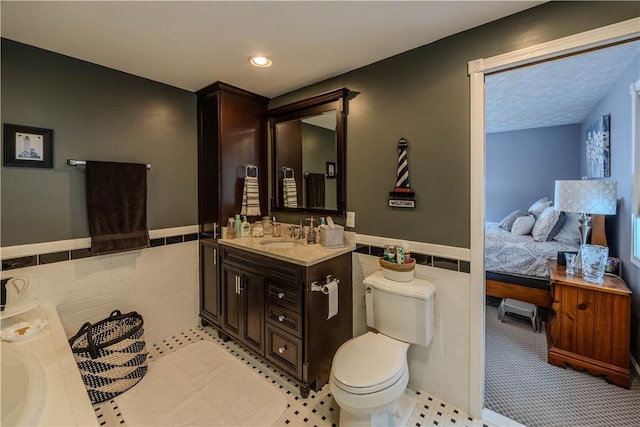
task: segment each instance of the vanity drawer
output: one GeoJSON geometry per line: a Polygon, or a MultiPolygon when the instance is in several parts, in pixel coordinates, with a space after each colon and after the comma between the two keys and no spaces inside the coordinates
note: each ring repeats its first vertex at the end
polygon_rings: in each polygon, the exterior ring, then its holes
{"type": "Polygon", "coordinates": [[[303,290],[298,288],[285,285],[281,282],[275,281],[269,278],[266,278],[267,296],[267,301],[272,302],[301,314],[302,304],[302,296],[303,290]]]}
{"type": "Polygon", "coordinates": [[[292,336],[278,329],[267,323],[266,327],[267,337],[267,346],[266,353],[267,359],[271,361],[284,370],[292,374],[298,379],[302,379],[302,367],[303,363],[302,356],[302,341],[298,338],[292,336]]]}
{"type": "Polygon", "coordinates": [[[300,314],[280,306],[280,305],[272,303],[267,303],[266,314],[266,319],[275,326],[299,338],[302,338],[302,318],[300,314]]]}

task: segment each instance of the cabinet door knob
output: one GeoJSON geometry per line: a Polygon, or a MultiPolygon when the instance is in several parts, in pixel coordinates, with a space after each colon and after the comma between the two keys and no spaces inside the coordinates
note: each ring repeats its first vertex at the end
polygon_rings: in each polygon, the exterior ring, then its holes
{"type": "Polygon", "coordinates": [[[583,303],[582,303],[578,305],[578,309],[583,310],[587,309],[587,304],[583,303]]]}
{"type": "Polygon", "coordinates": [[[278,318],[279,321],[282,322],[285,320],[285,315],[279,315],[278,318]]]}
{"type": "Polygon", "coordinates": [[[285,293],[283,292],[279,292],[277,295],[277,296],[279,299],[283,299],[285,295],[285,293]]]}
{"type": "Polygon", "coordinates": [[[280,347],[278,350],[279,353],[282,354],[286,351],[287,347],[285,346],[287,345],[280,347]]]}

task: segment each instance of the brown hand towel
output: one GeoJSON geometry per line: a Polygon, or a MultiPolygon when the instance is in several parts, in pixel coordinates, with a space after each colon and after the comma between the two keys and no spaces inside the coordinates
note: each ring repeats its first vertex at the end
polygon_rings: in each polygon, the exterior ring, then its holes
{"type": "Polygon", "coordinates": [[[149,247],[146,211],[147,181],[147,169],[145,164],[86,161],[86,181],[87,203],[90,231],[92,239],[91,249],[92,255],[106,254],[149,247]]]}
{"type": "Polygon", "coordinates": [[[325,209],[325,174],[310,173],[305,175],[307,178],[307,208],[318,208],[325,209]]]}

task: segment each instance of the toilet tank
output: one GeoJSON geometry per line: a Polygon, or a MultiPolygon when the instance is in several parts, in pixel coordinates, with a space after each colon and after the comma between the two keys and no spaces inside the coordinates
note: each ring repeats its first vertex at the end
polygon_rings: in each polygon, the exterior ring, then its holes
{"type": "Polygon", "coordinates": [[[409,282],[395,282],[384,277],[381,270],[364,279],[365,292],[367,325],[385,335],[398,340],[423,346],[427,346],[431,341],[433,334],[434,312],[434,302],[435,286],[427,280],[415,278],[409,282]]]}

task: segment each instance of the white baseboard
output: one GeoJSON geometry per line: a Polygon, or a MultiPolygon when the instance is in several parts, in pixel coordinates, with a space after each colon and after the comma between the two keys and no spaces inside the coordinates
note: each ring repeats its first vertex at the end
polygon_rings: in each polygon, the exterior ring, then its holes
{"type": "Polygon", "coordinates": [[[493,426],[508,427],[526,427],[516,421],[502,415],[489,409],[484,408],[482,412],[482,420],[488,423],[493,426]]]}

